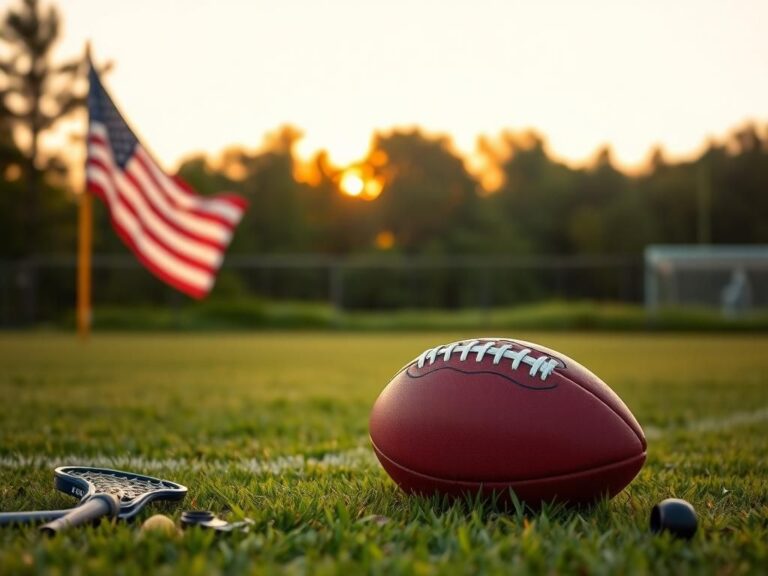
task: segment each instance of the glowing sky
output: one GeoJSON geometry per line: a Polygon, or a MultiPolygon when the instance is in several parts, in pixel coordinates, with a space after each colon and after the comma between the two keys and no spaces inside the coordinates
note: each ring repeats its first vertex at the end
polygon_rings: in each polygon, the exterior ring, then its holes
{"type": "Polygon", "coordinates": [[[533,127],[545,133],[555,154],[576,162],[587,160],[601,144],[612,143],[618,161],[633,166],[643,161],[652,145],[660,142],[674,156],[694,153],[708,136],[720,136],[748,118],[768,123],[768,3],[764,0],[579,0],[441,0],[346,0],[342,1],[298,0],[61,0],[57,3],[65,19],[64,37],[56,53],[60,57],[81,53],[86,39],[92,39],[94,57],[117,64],[105,82],[143,139],[165,165],[172,168],[182,156],[197,151],[214,153],[233,143],[256,147],[266,133],[287,122],[304,129],[303,155],[326,147],[335,163],[346,163],[364,156],[373,130],[417,124],[432,132],[448,132],[462,151],[470,152],[479,134],[497,135],[501,129],[533,127]]]}

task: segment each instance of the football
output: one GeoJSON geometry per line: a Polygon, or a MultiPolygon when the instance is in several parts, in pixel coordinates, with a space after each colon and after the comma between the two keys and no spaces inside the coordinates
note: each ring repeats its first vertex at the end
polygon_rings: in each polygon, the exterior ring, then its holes
{"type": "Polygon", "coordinates": [[[450,343],[427,350],[401,369],[383,390],[372,409],[369,426],[372,445],[381,464],[394,481],[406,492],[428,495],[496,494],[507,500],[511,489],[521,501],[534,505],[546,501],[585,503],[618,494],[637,474],[646,460],[646,442],[642,429],[622,400],[595,374],[568,357],[537,344],[504,338],[484,338],[450,343]]]}

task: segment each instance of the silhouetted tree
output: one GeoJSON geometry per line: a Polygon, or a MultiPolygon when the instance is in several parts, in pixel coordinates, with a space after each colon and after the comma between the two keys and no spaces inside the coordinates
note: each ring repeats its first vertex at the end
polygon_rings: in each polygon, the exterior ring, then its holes
{"type": "Polygon", "coordinates": [[[4,87],[0,97],[4,114],[8,116],[15,127],[25,132],[28,143],[23,150],[24,159],[23,166],[27,190],[24,202],[26,215],[27,241],[30,252],[39,247],[36,238],[40,217],[41,174],[46,171],[63,169],[63,165],[56,157],[48,157],[45,162],[41,157],[39,145],[41,134],[52,127],[58,121],[84,104],[84,95],[75,93],[73,87],[76,77],[83,72],[85,63],[78,59],[55,65],[51,64],[51,51],[60,31],[60,15],[54,6],[43,7],[38,0],[23,0],[20,4],[9,9],[3,18],[1,38],[7,49],[6,56],[0,59],[0,69],[4,87]]]}
{"type": "Polygon", "coordinates": [[[504,181],[498,192],[489,198],[508,225],[518,229],[521,242],[527,252],[569,253],[568,224],[577,185],[577,173],[566,166],[551,159],[547,152],[544,138],[531,132],[522,134],[504,133],[501,137],[508,154],[501,167],[504,181]]]}
{"type": "Polygon", "coordinates": [[[712,195],[709,218],[711,222],[712,240],[719,243],[768,243],[768,150],[754,125],[750,124],[733,132],[726,147],[732,153],[728,155],[716,148],[708,150],[698,162],[702,167],[700,177],[709,179],[708,186],[712,195]]]}
{"type": "MultiPolygon", "coordinates": [[[[23,154],[16,144],[12,132],[12,128],[9,116],[0,107],[0,175],[5,180],[15,180],[22,171],[22,165],[24,161],[23,154]]],[[[0,99],[0,104],[2,103],[2,99],[0,99]]]]}
{"type": "Polygon", "coordinates": [[[0,192],[0,255],[9,256],[17,255],[23,251],[23,235],[18,222],[23,220],[23,199],[22,166],[24,159],[23,155],[16,145],[12,136],[10,124],[7,117],[0,111],[0,181],[2,185],[0,192]]]}
{"type": "Polygon", "coordinates": [[[392,231],[397,245],[402,251],[411,253],[428,250],[441,250],[440,242],[454,229],[469,221],[468,211],[472,209],[477,195],[478,185],[467,171],[461,158],[451,150],[450,142],[447,137],[427,137],[417,130],[409,131],[397,131],[384,135],[380,134],[375,137],[367,161],[371,164],[374,156],[383,155],[387,161],[376,168],[376,175],[384,181],[383,191],[376,201],[380,229],[392,231]]]}

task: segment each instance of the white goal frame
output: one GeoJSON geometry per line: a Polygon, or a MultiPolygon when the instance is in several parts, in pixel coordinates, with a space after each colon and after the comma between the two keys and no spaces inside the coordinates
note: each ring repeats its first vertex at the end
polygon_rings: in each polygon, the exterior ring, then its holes
{"type": "Polygon", "coordinates": [[[719,308],[725,316],[738,316],[756,309],[768,309],[768,245],[649,245],[644,252],[645,272],[644,289],[645,307],[648,312],[655,313],[661,308],[682,307],[719,308]],[[697,273],[701,282],[707,285],[695,299],[685,295],[679,285],[681,272],[689,274],[688,285],[697,273]]]}

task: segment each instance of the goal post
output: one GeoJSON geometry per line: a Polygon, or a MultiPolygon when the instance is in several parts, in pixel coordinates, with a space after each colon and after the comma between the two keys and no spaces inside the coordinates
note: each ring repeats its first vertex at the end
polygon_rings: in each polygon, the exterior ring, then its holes
{"type": "Polygon", "coordinates": [[[645,267],[644,294],[646,311],[654,313],[663,308],[676,307],[692,307],[718,309],[727,317],[742,316],[759,309],[768,310],[768,245],[651,245],[645,248],[644,257],[645,267]]]}

